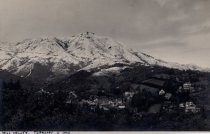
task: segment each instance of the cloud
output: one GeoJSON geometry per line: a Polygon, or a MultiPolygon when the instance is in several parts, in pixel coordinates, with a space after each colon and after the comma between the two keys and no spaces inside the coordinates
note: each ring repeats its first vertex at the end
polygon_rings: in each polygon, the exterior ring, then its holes
{"type": "MultiPolygon", "coordinates": [[[[181,61],[184,55],[189,58],[185,60],[191,61],[192,53],[185,53],[188,51],[194,51],[195,48],[202,52],[202,48],[204,45],[206,50],[210,50],[207,44],[209,40],[208,40],[210,28],[210,0],[107,0],[35,0],[0,0],[0,40],[5,41],[11,41],[22,40],[25,38],[32,38],[42,36],[71,36],[71,35],[86,31],[92,31],[99,35],[104,35],[109,36],[124,43],[129,47],[137,48],[148,51],[153,54],[164,58],[170,57],[172,52],[166,50],[173,50],[174,56],[176,59],[181,61]]],[[[204,58],[207,63],[208,59],[204,58]]]]}

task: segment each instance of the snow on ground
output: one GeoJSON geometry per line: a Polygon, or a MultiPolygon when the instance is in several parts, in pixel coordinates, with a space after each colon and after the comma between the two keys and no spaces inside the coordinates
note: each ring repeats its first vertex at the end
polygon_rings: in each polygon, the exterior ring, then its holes
{"type": "Polygon", "coordinates": [[[120,71],[125,69],[127,67],[125,66],[123,67],[113,67],[106,69],[101,69],[100,71],[93,73],[93,76],[103,76],[111,74],[116,74],[120,73],[120,71]]]}
{"type": "MultiPolygon", "coordinates": [[[[17,74],[22,73],[26,74],[30,74],[30,72],[33,68],[34,64],[39,63],[44,66],[48,66],[50,71],[51,69],[53,73],[60,72],[65,72],[71,71],[72,67],[77,67],[78,70],[83,69],[88,69],[95,68],[106,65],[113,65],[116,63],[130,64],[133,63],[141,63],[145,65],[157,65],[164,66],[172,68],[185,69],[201,70],[203,69],[193,65],[183,65],[176,63],[171,63],[160,60],[139,51],[135,51],[131,49],[128,49],[120,43],[115,41],[111,38],[108,37],[98,36],[93,33],[88,33],[83,33],[66,38],[47,38],[27,39],[17,43],[0,43],[0,69],[4,69],[17,74]]],[[[109,72],[111,70],[102,70],[103,73],[109,72]]]]}

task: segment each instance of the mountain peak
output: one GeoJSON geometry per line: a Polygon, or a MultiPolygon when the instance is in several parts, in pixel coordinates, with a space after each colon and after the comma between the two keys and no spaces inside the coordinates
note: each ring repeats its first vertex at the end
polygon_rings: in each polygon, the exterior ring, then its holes
{"type": "Polygon", "coordinates": [[[96,34],[95,33],[91,32],[84,32],[82,33],[81,33],[75,36],[90,38],[92,37],[96,34]]]}

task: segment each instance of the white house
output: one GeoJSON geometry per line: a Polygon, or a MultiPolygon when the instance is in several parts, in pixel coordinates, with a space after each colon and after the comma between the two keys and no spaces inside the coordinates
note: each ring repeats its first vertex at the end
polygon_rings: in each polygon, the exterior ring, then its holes
{"type": "Polygon", "coordinates": [[[184,110],[186,113],[193,112],[191,113],[196,113],[200,112],[200,108],[197,107],[194,103],[190,101],[190,102],[181,103],[179,104],[179,108],[184,109],[184,110]]]}
{"type": "Polygon", "coordinates": [[[164,95],[166,93],[162,88],[159,92],[159,95],[164,95]]]}

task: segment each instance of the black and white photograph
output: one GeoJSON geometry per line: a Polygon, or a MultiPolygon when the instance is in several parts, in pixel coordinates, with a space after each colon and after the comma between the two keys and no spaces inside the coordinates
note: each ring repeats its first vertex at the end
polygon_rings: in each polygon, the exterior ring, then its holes
{"type": "Polygon", "coordinates": [[[0,0],[0,131],[90,131],[94,131],[153,132],[165,132],[174,131],[195,132],[199,131],[210,132],[210,0],[0,0]]]}

